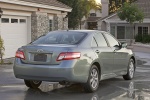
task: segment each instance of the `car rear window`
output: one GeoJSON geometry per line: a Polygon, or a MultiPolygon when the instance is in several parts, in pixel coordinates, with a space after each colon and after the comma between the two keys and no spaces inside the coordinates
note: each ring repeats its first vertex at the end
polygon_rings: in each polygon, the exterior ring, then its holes
{"type": "Polygon", "coordinates": [[[73,45],[78,44],[86,37],[87,33],[77,32],[69,32],[65,31],[67,32],[51,32],[44,36],[39,37],[38,39],[31,43],[34,44],[69,44],[73,45]]]}

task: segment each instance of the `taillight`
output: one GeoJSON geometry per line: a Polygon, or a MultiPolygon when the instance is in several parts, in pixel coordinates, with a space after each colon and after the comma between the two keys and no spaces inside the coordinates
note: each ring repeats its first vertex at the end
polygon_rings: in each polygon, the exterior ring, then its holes
{"type": "Polygon", "coordinates": [[[17,51],[15,57],[18,58],[25,59],[24,52],[22,51],[17,51]]]}
{"type": "Polygon", "coordinates": [[[69,60],[76,59],[80,58],[81,54],[80,52],[62,52],[62,54],[61,52],[57,58],[57,61],[65,60],[69,60]]]}

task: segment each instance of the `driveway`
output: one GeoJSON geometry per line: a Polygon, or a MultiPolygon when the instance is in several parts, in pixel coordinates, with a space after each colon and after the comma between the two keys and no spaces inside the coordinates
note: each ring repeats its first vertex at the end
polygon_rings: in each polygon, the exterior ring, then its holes
{"type": "Polygon", "coordinates": [[[136,55],[138,59],[138,64],[136,72],[135,77],[132,81],[126,81],[121,77],[110,79],[103,81],[100,82],[100,86],[97,92],[88,94],[83,92],[83,88],[79,85],[78,84],[64,87],[65,86],[62,86],[57,83],[53,83],[45,82],[41,85],[39,89],[35,90],[31,89],[28,88],[24,85],[23,80],[17,79],[14,77],[12,68],[14,67],[11,65],[6,65],[4,66],[0,65],[0,100],[150,100],[150,54],[148,53],[135,52],[136,55]]]}

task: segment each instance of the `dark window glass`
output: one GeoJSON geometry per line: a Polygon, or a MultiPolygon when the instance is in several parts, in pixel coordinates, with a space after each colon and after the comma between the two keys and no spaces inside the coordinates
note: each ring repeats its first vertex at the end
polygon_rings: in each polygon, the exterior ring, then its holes
{"type": "Polygon", "coordinates": [[[87,34],[86,33],[82,33],[78,32],[79,33],[75,32],[50,32],[50,33],[46,35],[39,38],[32,43],[35,44],[72,44],[72,45],[80,43],[86,36],[87,34]]]}
{"type": "Polygon", "coordinates": [[[141,35],[148,35],[148,27],[140,27],[142,26],[138,27],[138,34],[141,35]]]}
{"type": "Polygon", "coordinates": [[[148,27],[143,27],[143,35],[148,35],[148,27]]]}
{"type": "Polygon", "coordinates": [[[142,27],[138,27],[138,34],[142,34],[143,32],[142,31],[142,27]]]}
{"type": "Polygon", "coordinates": [[[20,19],[20,23],[26,23],[26,19],[20,19]]]}
{"type": "Polygon", "coordinates": [[[51,20],[49,20],[49,31],[52,31],[53,25],[53,21],[51,20]]]}
{"type": "Polygon", "coordinates": [[[92,17],[96,17],[96,13],[90,13],[91,18],[92,17]]]}
{"type": "Polygon", "coordinates": [[[1,21],[3,23],[9,23],[9,18],[2,18],[1,21]]]}
{"type": "Polygon", "coordinates": [[[103,47],[107,46],[107,43],[104,37],[101,33],[97,33],[94,35],[94,39],[95,38],[98,45],[100,48],[102,46],[103,47]]]}
{"type": "Polygon", "coordinates": [[[111,32],[112,35],[115,36],[115,26],[111,26],[110,28],[111,32]]]}
{"type": "Polygon", "coordinates": [[[18,23],[18,19],[11,19],[11,23],[18,23]]]}
{"type": "Polygon", "coordinates": [[[125,39],[125,26],[118,26],[117,29],[117,38],[120,39],[125,39]]]}
{"type": "Polygon", "coordinates": [[[111,47],[114,47],[115,45],[119,45],[119,42],[113,37],[107,33],[105,33],[105,37],[106,37],[111,47]]]}
{"type": "Polygon", "coordinates": [[[95,38],[93,38],[92,43],[92,47],[97,47],[98,46],[95,40],[95,38]]]}

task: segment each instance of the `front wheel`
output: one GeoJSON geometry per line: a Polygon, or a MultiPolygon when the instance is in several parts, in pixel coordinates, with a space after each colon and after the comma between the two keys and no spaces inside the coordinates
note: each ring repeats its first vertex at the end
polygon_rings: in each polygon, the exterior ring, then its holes
{"type": "Polygon", "coordinates": [[[128,67],[127,74],[122,77],[126,80],[130,80],[134,77],[135,69],[135,63],[133,59],[130,59],[128,67]]]}
{"type": "Polygon", "coordinates": [[[37,88],[41,85],[42,81],[36,81],[28,80],[24,80],[25,85],[30,88],[37,88]]]}
{"type": "Polygon", "coordinates": [[[90,92],[94,92],[98,89],[99,85],[99,80],[100,78],[99,71],[96,65],[92,65],[92,66],[89,73],[89,77],[87,83],[84,84],[84,88],[85,92],[92,93],[90,92]]]}

